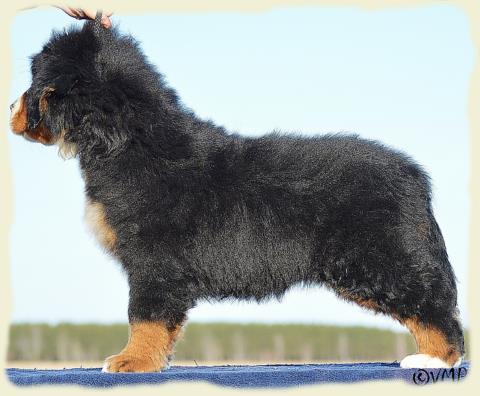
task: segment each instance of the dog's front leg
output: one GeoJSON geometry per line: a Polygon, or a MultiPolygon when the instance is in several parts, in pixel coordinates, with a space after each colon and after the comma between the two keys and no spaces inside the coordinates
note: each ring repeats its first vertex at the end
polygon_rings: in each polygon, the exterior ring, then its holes
{"type": "Polygon", "coordinates": [[[186,312],[190,306],[185,301],[178,293],[164,292],[159,284],[152,288],[152,280],[134,281],[130,280],[130,292],[129,311],[130,333],[127,345],[119,354],[108,357],[105,361],[102,371],[107,372],[157,372],[168,367],[168,363],[186,318],[186,312]]]}

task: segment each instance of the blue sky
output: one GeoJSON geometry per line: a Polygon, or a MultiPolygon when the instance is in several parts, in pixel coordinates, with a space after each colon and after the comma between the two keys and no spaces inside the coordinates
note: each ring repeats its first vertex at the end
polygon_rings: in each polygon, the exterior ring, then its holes
{"type": "MultiPolygon", "coordinates": [[[[145,53],[178,92],[184,103],[199,115],[245,135],[258,135],[277,129],[308,135],[346,130],[378,140],[410,154],[428,170],[433,180],[435,213],[444,235],[452,264],[458,277],[461,316],[468,323],[466,300],[467,288],[469,197],[469,125],[467,115],[467,97],[474,58],[474,50],[469,34],[467,17],[452,5],[436,5],[417,8],[393,9],[372,12],[351,7],[279,8],[263,13],[226,13],[115,15],[112,21],[140,40],[145,53]]],[[[64,162],[54,149],[27,142],[9,133],[10,156],[13,173],[14,221],[10,236],[13,304],[12,320],[19,321],[123,322],[127,320],[128,288],[119,264],[105,256],[87,231],[83,221],[83,184],[76,159],[64,162]]],[[[307,290],[293,289],[281,302],[201,304],[191,312],[190,319],[200,321],[285,322],[354,324],[400,329],[391,319],[374,315],[339,300],[330,292],[317,288],[307,290]]],[[[39,50],[52,31],[77,22],[55,8],[39,8],[19,13],[12,24],[13,77],[10,94],[11,102],[30,85],[29,56],[39,50]]]]}

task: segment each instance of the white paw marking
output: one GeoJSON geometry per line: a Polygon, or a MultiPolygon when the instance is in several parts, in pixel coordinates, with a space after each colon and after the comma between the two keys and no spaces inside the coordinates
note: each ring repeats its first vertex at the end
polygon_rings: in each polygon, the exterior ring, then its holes
{"type": "MultiPolygon", "coordinates": [[[[450,365],[439,358],[435,357],[425,354],[416,354],[412,355],[408,355],[401,361],[400,366],[402,368],[450,368],[450,365]]],[[[462,359],[461,358],[456,361],[453,367],[458,367],[461,363],[462,359]]]]}
{"type": "Polygon", "coordinates": [[[110,368],[110,364],[109,359],[116,355],[112,355],[114,356],[110,356],[105,359],[103,364],[102,369],[101,371],[105,373],[110,373],[109,368],[110,368]]]}
{"type": "Polygon", "coordinates": [[[106,361],[104,361],[102,368],[102,370],[101,371],[105,373],[108,373],[109,363],[106,361]]]}
{"type": "MultiPolygon", "coordinates": [[[[112,373],[110,370],[110,366],[109,359],[114,356],[110,356],[109,358],[106,358],[104,362],[102,367],[101,372],[106,373],[112,373]]],[[[164,368],[162,369],[160,369],[156,372],[161,372],[165,370],[167,370],[171,368],[170,362],[167,362],[164,368]]]]}

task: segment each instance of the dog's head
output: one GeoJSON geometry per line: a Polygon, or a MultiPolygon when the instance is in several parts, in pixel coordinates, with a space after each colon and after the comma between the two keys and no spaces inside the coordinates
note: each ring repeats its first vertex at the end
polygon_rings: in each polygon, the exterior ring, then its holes
{"type": "Polygon", "coordinates": [[[77,137],[73,131],[77,129],[82,125],[78,117],[82,117],[80,103],[82,92],[89,83],[89,78],[94,56],[98,46],[93,29],[85,27],[82,31],[70,31],[62,34],[54,33],[48,43],[44,45],[42,51],[32,57],[31,64],[32,82],[30,88],[19,97],[11,106],[11,114],[10,123],[12,131],[16,134],[24,136],[28,140],[50,145],[57,143],[64,154],[75,154],[77,137]]]}
{"type": "Polygon", "coordinates": [[[47,145],[58,144],[62,153],[68,156],[82,150],[91,150],[97,155],[110,154],[122,148],[141,124],[142,116],[149,112],[153,102],[149,96],[149,92],[157,91],[161,78],[145,59],[134,39],[129,36],[121,36],[116,29],[96,29],[93,22],[87,22],[80,28],[73,28],[62,33],[55,32],[40,52],[32,57],[31,65],[32,81],[31,85],[11,106],[10,126],[13,132],[30,140],[47,145]]]}

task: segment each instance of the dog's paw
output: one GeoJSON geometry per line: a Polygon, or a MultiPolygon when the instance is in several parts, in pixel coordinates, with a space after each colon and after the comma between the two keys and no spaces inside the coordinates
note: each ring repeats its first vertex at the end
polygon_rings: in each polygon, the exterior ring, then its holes
{"type": "Polygon", "coordinates": [[[105,360],[102,368],[102,372],[108,373],[131,372],[141,373],[148,372],[158,372],[168,367],[164,363],[163,365],[148,357],[136,356],[121,353],[121,354],[111,356],[106,359],[105,360]]]}
{"type": "MultiPolygon", "coordinates": [[[[405,368],[450,368],[451,366],[447,363],[437,357],[433,357],[429,355],[425,354],[412,354],[414,355],[409,355],[404,358],[400,363],[400,367],[405,368]]],[[[458,367],[461,363],[462,359],[461,358],[454,363],[453,367],[458,367]]]]}

